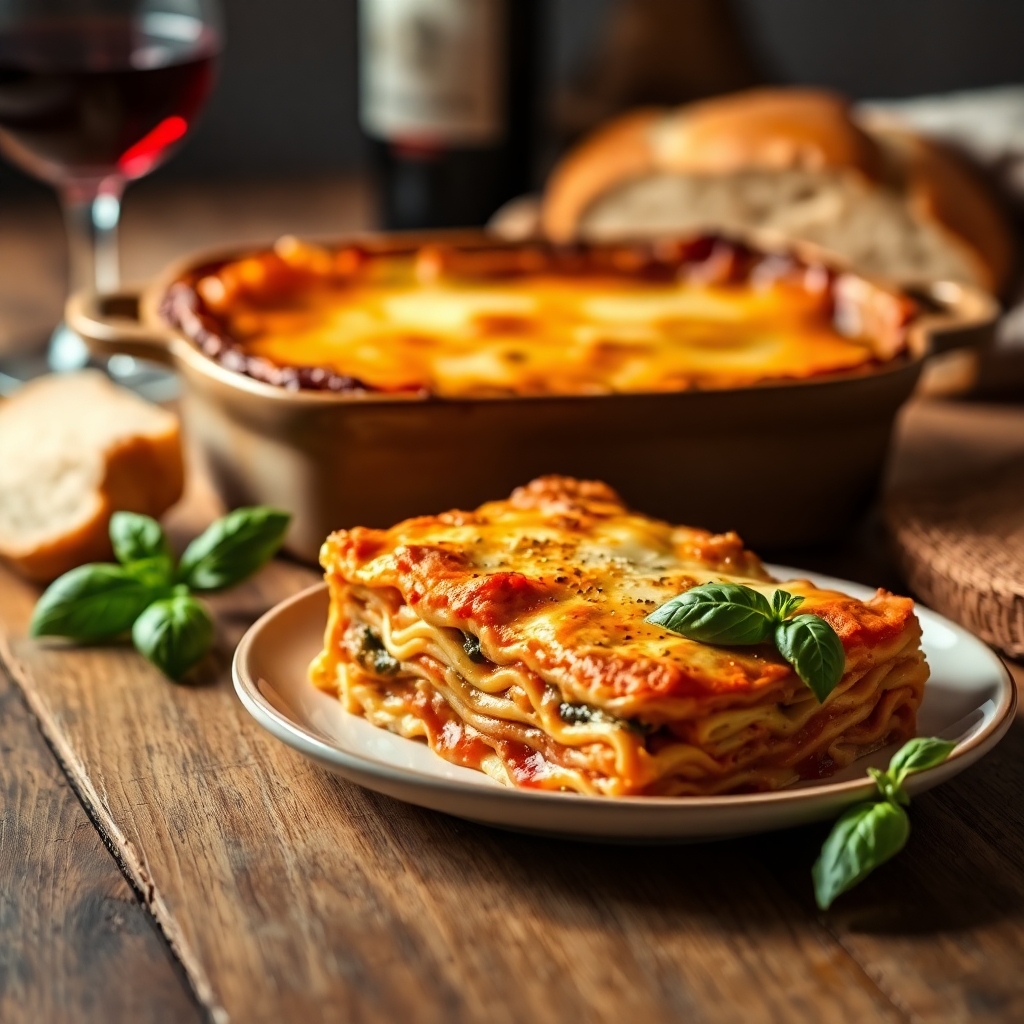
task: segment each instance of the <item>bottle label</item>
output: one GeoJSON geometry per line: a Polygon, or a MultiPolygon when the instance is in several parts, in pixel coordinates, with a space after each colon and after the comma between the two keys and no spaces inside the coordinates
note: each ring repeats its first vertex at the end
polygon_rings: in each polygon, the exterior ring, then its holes
{"type": "Polygon", "coordinates": [[[504,6],[502,0],[360,0],[360,120],[367,134],[385,141],[445,145],[478,145],[499,141],[504,131],[504,6]]]}

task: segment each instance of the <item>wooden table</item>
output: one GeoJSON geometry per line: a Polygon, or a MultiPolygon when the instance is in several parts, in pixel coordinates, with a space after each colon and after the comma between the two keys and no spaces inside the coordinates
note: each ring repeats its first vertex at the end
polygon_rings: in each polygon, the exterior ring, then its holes
{"type": "MultiPolygon", "coordinates": [[[[824,915],[814,908],[808,873],[827,825],[711,845],[644,847],[577,844],[504,833],[407,806],[343,783],[260,731],[233,696],[228,674],[229,656],[242,631],[270,605],[316,579],[315,571],[281,559],[244,586],[217,599],[218,646],[201,686],[173,686],[129,649],[60,649],[24,638],[37,590],[0,569],[0,854],[0,1021],[70,1021],[727,1021],[1022,1020],[1024,1013],[1024,726],[1018,721],[995,753],[951,783],[914,801],[911,843],[903,853],[824,915]]],[[[907,410],[890,474],[895,482],[944,475],[1024,453],[1024,409],[936,402],[907,410]]],[[[894,573],[871,523],[842,551],[803,553],[803,563],[869,582],[890,582],[894,573]]],[[[167,520],[179,546],[217,511],[200,473],[193,473],[188,497],[167,520]]],[[[207,211],[217,205],[174,195],[154,204],[151,217],[167,216],[163,202],[207,211]]],[[[209,229],[208,218],[196,213],[196,237],[209,229]]],[[[174,236],[187,248],[187,216],[174,236]]]]}

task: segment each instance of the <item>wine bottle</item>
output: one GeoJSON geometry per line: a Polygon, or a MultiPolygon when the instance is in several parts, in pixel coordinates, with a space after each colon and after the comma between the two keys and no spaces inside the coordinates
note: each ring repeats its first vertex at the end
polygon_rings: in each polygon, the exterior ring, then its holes
{"type": "Polygon", "coordinates": [[[481,225],[505,201],[530,189],[537,130],[536,106],[540,50],[540,0],[360,0],[360,121],[373,150],[382,226],[392,230],[481,225]]]}

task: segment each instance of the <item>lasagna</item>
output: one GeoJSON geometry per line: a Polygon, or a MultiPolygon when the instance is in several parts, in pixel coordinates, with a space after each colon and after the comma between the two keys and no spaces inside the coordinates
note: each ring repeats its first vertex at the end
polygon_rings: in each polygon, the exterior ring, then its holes
{"type": "Polygon", "coordinates": [[[339,698],[347,710],[404,737],[424,739],[439,756],[513,786],[611,796],[712,794],[771,790],[831,773],[872,750],[912,737],[928,671],[912,601],[880,591],[867,602],[817,587],[807,580],[775,581],[737,536],[675,526],[631,512],[605,484],[548,476],[478,509],[410,519],[388,530],[357,528],[332,534],[321,549],[331,600],[324,649],[310,668],[314,684],[339,698]],[[710,581],[737,582],[771,597],[779,587],[804,599],[800,611],[821,616],[836,630],[845,651],[844,676],[821,705],[771,645],[728,648],[694,642],[646,621],[650,612],[678,593],[710,581]]]}
{"type": "Polygon", "coordinates": [[[657,392],[744,387],[760,383],[870,370],[904,353],[914,304],[897,292],[781,254],[764,254],[718,238],[642,246],[556,248],[539,245],[378,244],[327,249],[285,239],[273,249],[197,268],[169,287],[162,313],[208,355],[230,369],[281,387],[407,398],[467,398],[657,392]]]}

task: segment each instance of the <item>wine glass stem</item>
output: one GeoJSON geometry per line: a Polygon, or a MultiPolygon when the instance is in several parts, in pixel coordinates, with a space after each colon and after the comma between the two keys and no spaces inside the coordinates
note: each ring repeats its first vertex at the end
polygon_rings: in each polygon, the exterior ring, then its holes
{"type": "Polygon", "coordinates": [[[89,287],[101,293],[116,291],[120,284],[118,232],[124,183],[120,178],[108,178],[97,187],[70,184],[61,189],[61,205],[63,209],[69,245],[71,290],[89,287]]]}

